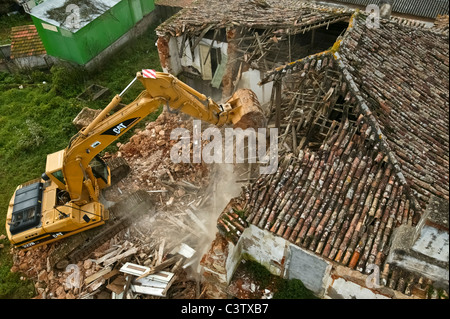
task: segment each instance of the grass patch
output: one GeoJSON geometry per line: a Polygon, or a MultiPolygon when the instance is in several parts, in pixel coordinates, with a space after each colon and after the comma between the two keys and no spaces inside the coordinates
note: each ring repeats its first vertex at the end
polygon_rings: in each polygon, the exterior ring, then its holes
{"type": "MultiPolygon", "coordinates": [[[[6,235],[5,225],[7,206],[16,186],[39,176],[45,171],[46,155],[66,148],[71,137],[77,133],[72,121],[84,106],[102,109],[109,103],[112,97],[122,91],[142,68],[151,68],[160,70],[158,53],[155,46],[156,36],[153,26],[140,38],[129,45],[95,73],[88,74],[80,68],[69,66],[55,66],[48,72],[37,71],[14,74],[0,73],[0,224],[0,234],[6,235]],[[90,85],[95,83],[110,88],[111,95],[99,101],[85,103],[80,101],[75,97],[81,93],[90,85]]],[[[10,247],[8,239],[1,241],[5,248],[0,249],[0,298],[30,298],[35,294],[33,285],[28,281],[20,280],[21,274],[11,274],[12,257],[9,253],[10,247]]],[[[131,103],[145,87],[137,82],[122,99],[124,103],[131,103]]],[[[138,124],[142,126],[147,122],[154,120],[160,112],[152,114],[138,124]]],[[[118,140],[124,143],[133,135],[133,129],[118,140]]],[[[114,151],[116,146],[112,145],[105,150],[114,151]]]]}
{"type": "Polygon", "coordinates": [[[274,291],[273,299],[319,299],[310,290],[306,288],[301,280],[297,279],[286,279],[273,275],[266,267],[255,261],[248,258],[246,258],[245,263],[242,264],[244,268],[261,287],[266,287],[270,290],[274,291]]]}

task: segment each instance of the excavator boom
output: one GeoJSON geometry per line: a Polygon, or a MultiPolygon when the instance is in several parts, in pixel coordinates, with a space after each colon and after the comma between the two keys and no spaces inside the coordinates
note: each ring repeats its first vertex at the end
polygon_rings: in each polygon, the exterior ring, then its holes
{"type": "Polygon", "coordinates": [[[230,125],[243,128],[251,127],[255,128],[265,126],[265,119],[254,93],[249,90],[239,90],[225,103],[221,105],[190,87],[170,74],[152,71],[149,78],[147,70],[137,73],[136,77],[123,92],[115,96],[112,100],[90,124],[79,131],[70,141],[66,149],[47,155],[46,171],[40,179],[20,185],[12,197],[8,209],[6,221],[7,234],[11,243],[20,248],[30,248],[61,239],[103,225],[110,217],[110,213],[100,201],[100,191],[111,185],[111,171],[107,164],[99,157],[99,153],[151,113],[163,105],[217,126],[230,125]],[[124,93],[138,79],[145,88],[135,100],[119,110],[114,112],[121,101],[124,93]]]}

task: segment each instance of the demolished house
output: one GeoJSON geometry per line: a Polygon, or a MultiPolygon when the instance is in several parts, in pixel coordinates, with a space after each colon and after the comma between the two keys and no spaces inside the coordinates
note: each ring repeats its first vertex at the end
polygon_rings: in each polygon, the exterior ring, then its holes
{"type": "Polygon", "coordinates": [[[367,15],[355,12],[344,35],[329,49],[267,72],[260,84],[274,83],[269,117],[280,119],[279,153],[280,165],[276,174],[262,175],[238,197],[231,200],[218,220],[219,233],[203,261],[205,276],[212,284],[213,296],[228,296],[236,284],[232,276],[243,255],[249,255],[267,267],[272,273],[289,278],[301,279],[309,289],[326,298],[439,298],[448,294],[448,278],[449,124],[449,80],[448,29],[410,27],[392,20],[381,20],[380,28],[369,28],[366,24],[367,15]]]}
{"type": "Polygon", "coordinates": [[[177,76],[191,86],[217,100],[231,96],[234,91],[240,88],[247,88],[254,91],[262,105],[270,100],[271,84],[261,86],[257,85],[263,73],[273,68],[299,59],[311,54],[323,51],[331,47],[341,33],[346,29],[352,10],[343,8],[331,9],[326,6],[316,5],[295,1],[252,1],[236,0],[234,1],[198,1],[184,9],[162,24],[157,29],[158,39],[157,43],[161,64],[163,70],[177,76]]]}
{"type": "Polygon", "coordinates": [[[261,175],[242,189],[231,172],[216,170],[203,163],[183,166],[170,161],[169,152],[175,141],[169,140],[170,130],[192,123],[169,111],[136,133],[129,142],[118,146],[119,152],[104,156],[124,156],[133,171],[108,196],[114,199],[133,189],[147,189],[158,207],[155,215],[141,219],[96,250],[89,258],[77,263],[81,284],[77,287],[70,283],[71,272],[56,273],[46,265],[49,246],[18,256],[15,268],[37,277],[37,288],[41,298],[147,298],[242,298],[244,289],[267,291],[250,283],[243,284],[244,277],[236,278],[236,270],[247,257],[256,260],[276,276],[299,279],[320,298],[448,298],[448,203],[449,199],[448,74],[448,21],[430,28],[397,20],[382,20],[379,28],[367,28],[365,13],[294,1],[236,1],[197,1],[158,27],[158,46],[162,67],[205,94],[226,97],[240,87],[252,88],[265,105],[270,126],[279,128],[279,166],[275,174],[261,175]],[[201,280],[191,276],[200,260],[203,271],[201,280]]]}

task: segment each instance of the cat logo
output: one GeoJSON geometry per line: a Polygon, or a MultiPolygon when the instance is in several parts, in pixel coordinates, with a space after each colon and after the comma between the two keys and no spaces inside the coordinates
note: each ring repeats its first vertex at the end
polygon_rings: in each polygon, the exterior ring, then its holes
{"type": "Polygon", "coordinates": [[[115,134],[116,132],[116,135],[119,135],[120,134],[122,129],[126,129],[126,126],[122,123],[120,123],[120,124],[116,126],[116,127],[112,129],[115,134]]]}
{"type": "Polygon", "coordinates": [[[121,134],[125,130],[134,124],[139,118],[132,118],[118,124],[102,133],[102,135],[108,135],[117,136],[121,134]]]}

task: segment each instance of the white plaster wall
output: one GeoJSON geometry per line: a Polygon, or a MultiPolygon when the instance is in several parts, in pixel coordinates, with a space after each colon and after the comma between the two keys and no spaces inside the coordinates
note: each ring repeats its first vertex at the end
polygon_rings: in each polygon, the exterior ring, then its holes
{"type": "Polygon", "coordinates": [[[245,229],[239,240],[238,245],[240,245],[241,253],[246,253],[268,269],[274,275],[282,276],[282,270],[280,266],[283,262],[283,258],[287,252],[289,242],[280,237],[275,236],[270,232],[259,228],[251,224],[249,227],[245,229]]]}
{"type": "MultiPolygon", "coordinates": [[[[46,67],[48,66],[46,61],[45,60],[44,55],[39,55],[41,56],[34,56],[24,57],[13,59],[14,63],[20,68],[25,68],[23,69],[32,68],[37,68],[46,67]]],[[[51,64],[51,61],[48,62],[51,64]]]]}
{"type": "Polygon", "coordinates": [[[392,299],[388,297],[380,294],[373,293],[373,291],[367,288],[361,286],[351,281],[348,281],[342,278],[336,278],[331,285],[332,291],[331,296],[327,295],[326,297],[331,298],[356,299],[392,299]]]}
{"type": "Polygon", "coordinates": [[[449,263],[449,233],[429,226],[425,225],[422,229],[419,237],[413,245],[412,250],[423,254],[437,260],[449,263]]]}
{"type": "Polygon", "coordinates": [[[402,255],[401,257],[397,257],[395,263],[399,267],[404,268],[411,271],[419,273],[435,281],[445,280],[448,286],[449,278],[449,274],[448,269],[443,268],[436,265],[410,255],[402,255]]]}
{"type": "Polygon", "coordinates": [[[229,242],[228,247],[229,254],[228,254],[226,262],[226,280],[227,284],[229,284],[236,269],[241,259],[242,251],[242,246],[239,241],[236,246],[229,242]]]}
{"type": "Polygon", "coordinates": [[[288,279],[298,279],[302,281],[307,288],[315,293],[316,295],[321,296],[324,294],[330,274],[332,269],[332,265],[321,257],[314,254],[295,245],[290,244],[290,251],[286,273],[288,279]]]}
{"type": "Polygon", "coordinates": [[[257,96],[261,106],[270,102],[271,95],[273,84],[274,83],[270,82],[261,86],[258,84],[261,80],[261,71],[252,69],[250,69],[247,71],[242,73],[240,81],[237,85],[237,89],[246,88],[251,89],[257,96]]]}

